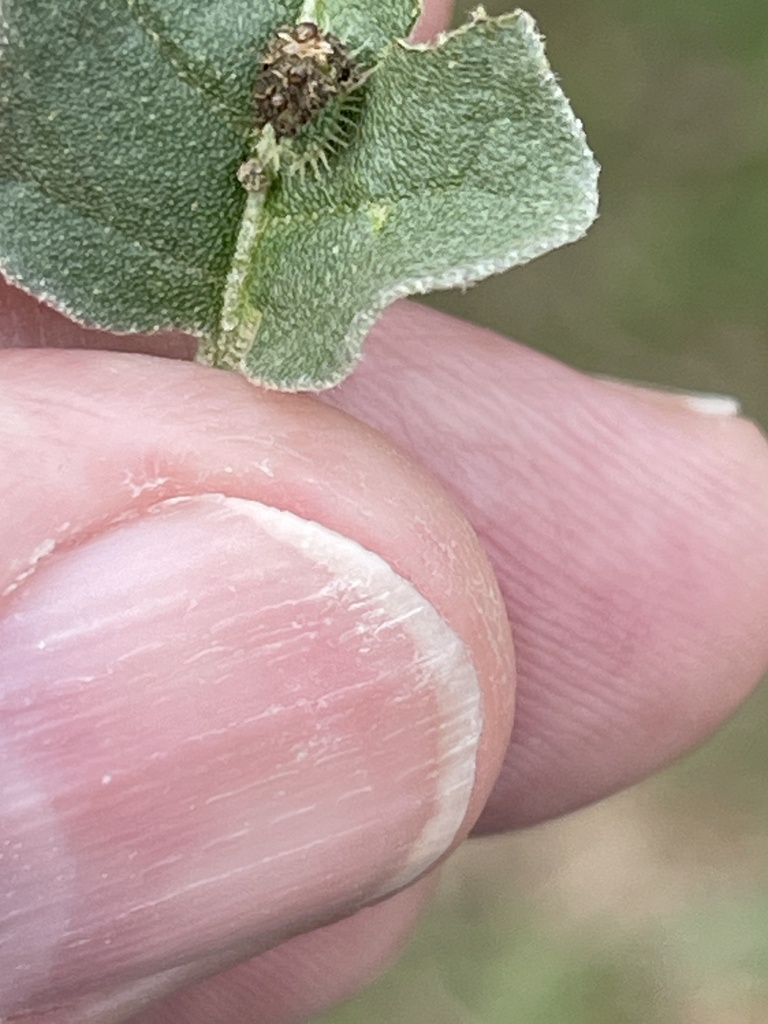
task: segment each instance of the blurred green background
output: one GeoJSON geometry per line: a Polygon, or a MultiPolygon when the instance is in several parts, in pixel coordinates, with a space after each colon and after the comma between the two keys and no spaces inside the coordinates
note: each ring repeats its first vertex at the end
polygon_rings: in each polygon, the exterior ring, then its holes
{"type": "MultiPolygon", "coordinates": [[[[586,240],[462,293],[445,293],[428,300],[442,309],[505,333],[585,369],[620,377],[740,396],[748,414],[768,426],[768,8],[765,0],[530,0],[528,6],[547,38],[549,56],[602,164],[602,216],[586,240]]],[[[359,998],[321,1019],[326,1024],[768,1024],[768,688],[764,687],[716,738],[663,775],[584,812],[518,835],[466,844],[445,870],[439,899],[395,970],[359,998]]],[[[491,1],[484,6],[494,15],[512,6],[491,1]]],[[[475,4],[459,2],[457,21],[475,4]]]]}

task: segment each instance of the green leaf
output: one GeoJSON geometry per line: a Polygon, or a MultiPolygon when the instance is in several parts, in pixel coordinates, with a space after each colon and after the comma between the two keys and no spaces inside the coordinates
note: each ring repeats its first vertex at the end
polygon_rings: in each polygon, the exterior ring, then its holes
{"type": "Polygon", "coordinates": [[[222,292],[246,199],[235,174],[246,148],[250,85],[256,53],[263,48],[275,24],[298,12],[301,0],[230,0],[220,3],[190,4],[179,0],[95,3],[90,0],[3,0],[5,44],[0,65],[0,264],[8,277],[84,321],[125,332],[175,326],[198,333],[216,331],[222,292]],[[173,25],[161,42],[155,33],[173,25]]]}
{"type": "Polygon", "coordinates": [[[429,49],[387,39],[407,34],[417,13],[413,0],[184,0],[69,0],[3,0],[0,62],[0,268],[8,278],[83,321],[122,332],[177,327],[201,336],[201,359],[239,369],[272,386],[289,389],[327,387],[352,370],[368,327],[380,309],[396,296],[476,280],[580,236],[595,216],[597,170],[580,129],[547,66],[532,20],[520,12],[497,19],[483,17],[429,49]],[[260,58],[277,28],[309,17],[340,37],[371,74],[346,103],[333,103],[297,137],[299,148],[326,153],[331,168],[294,174],[289,158],[266,191],[245,193],[237,171],[253,153],[251,93],[260,58]],[[355,123],[333,153],[328,141],[342,116],[355,123]]]}
{"type": "Polygon", "coordinates": [[[372,0],[365,2],[358,0],[317,0],[315,7],[315,21],[329,29],[346,43],[353,52],[379,56],[394,39],[408,38],[421,11],[421,0],[372,0]]]}

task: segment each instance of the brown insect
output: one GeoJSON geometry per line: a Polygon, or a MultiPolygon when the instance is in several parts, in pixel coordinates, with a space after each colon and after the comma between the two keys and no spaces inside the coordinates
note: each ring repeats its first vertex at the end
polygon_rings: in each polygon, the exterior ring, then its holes
{"type": "Polygon", "coordinates": [[[312,22],[303,22],[278,29],[263,57],[255,82],[253,95],[256,130],[272,126],[276,140],[293,136],[327,106],[331,99],[352,89],[360,80],[359,72],[349,52],[341,41],[312,22]]]}

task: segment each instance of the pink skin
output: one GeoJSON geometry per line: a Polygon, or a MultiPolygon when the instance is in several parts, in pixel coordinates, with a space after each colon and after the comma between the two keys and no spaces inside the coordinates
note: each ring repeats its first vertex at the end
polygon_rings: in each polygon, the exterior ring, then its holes
{"type": "Polygon", "coordinates": [[[519,682],[515,733],[501,775],[479,827],[491,831],[538,822],[603,797],[609,789],[629,785],[710,732],[764,670],[768,645],[765,628],[768,564],[763,538],[768,520],[768,482],[765,439],[745,420],[692,412],[680,397],[596,381],[494,335],[417,307],[394,307],[375,335],[360,371],[329,396],[329,400],[382,429],[433,471],[471,520],[491,557],[513,625],[519,682]]]}
{"type": "Polygon", "coordinates": [[[102,1019],[102,988],[121,1015],[180,985],[341,916],[414,880],[468,833],[489,796],[510,733],[514,674],[509,627],[493,575],[470,527],[441,489],[415,464],[368,427],[312,398],[263,393],[235,374],[213,373],[193,364],[119,353],[8,349],[1,354],[0,478],[9,482],[0,530],[0,774],[7,782],[0,833],[14,837],[16,855],[4,865],[6,928],[0,939],[0,1004],[6,1016],[48,1006],[51,1021],[102,1019]],[[466,795],[417,856],[450,799],[436,789],[446,768],[466,795]],[[482,740],[469,776],[457,756],[475,732],[475,704],[482,699],[482,740]]]}
{"type": "MultiPolygon", "coordinates": [[[[407,303],[386,314],[367,344],[365,361],[330,399],[375,422],[445,482],[486,543],[503,590],[518,649],[520,717],[501,777],[480,821],[483,828],[504,829],[559,813],[640,779],[706,735],[748,693],[766,665],[768,460],[763,437],[745,420],[700,415],[676,398],[598,382],[504,340],[407,303]]],[[[262,394],[233,376],[141,356],[47,351],[8,352],[2,376],[11,431],[0,448],[9,462],[2,479],[17,481],[5,506],[5,566],[61,522],[77,523],[81,536],[117,509],[167,496],[170,468],[189,490],[252,492],[281,504],[291,495],[294,506],[374,545],[427,588],[449,535],[467,538],[461,520],[428,479],[354,420],[335,420],[317,399],[262,394]],[[411,502],[433,518],[427,539],[444,530],[431,563],[420,537],[399,534],[407,518],[382,512],[393,502],[411,502]],[[252,473],[266,432],[293,438],[274,476],[252,473]],[[353,521],[365,485],[381,514],[353,521]]],[[[417,887],[378,907],[297,939],[146,1010],[144,1021],[252,1021],[296,1020],[341,997],[382,966],[397,947],[421,898],[417,887]],[[246,993],[269,991],[256,1016],[246,993]]],[[[173,987],[222,967],[245,950],[222,939],[219,954],[210,949],[181,970],[152,978],[38,1018],[54,1021],[117,1020],[173,987]]],[[[70,326],[17,291],[4,290],[5,313],[13,309],[14,340],[75,340],[70,326]]],[[[438,577],[433,596],[480,657],[493,643],[476,609],[438,577]]],[[[481,752],[485,773],[466,823],[477,814],[502,751],[507,691],[485,674],[486,697],[500,702],[481,752]]],[[[74,839],[88,845],[89,828],[101,834],[109,803],[85,806],[74,839]]]]}
{"type": "MultiPolygon", "coordinates": [[[[18,658],[0,676],[0,751],[4,752],[1,814],[13,815],[33,871],[27,899],[66,891],[67,950],[58,949],[55,917],[43,931],[56,950],[23,967],[49,984],[0,1016],[54,1024],[119,1021],[139,1011],[142,1024],[265,1024],[301,1020],[349,994],[387,965],[428,897],[428,880],[327,927],[311,929],[371,901],[408,854],[413,835],[436,802],[430,759],[437,758],[433,731],[402,728],[407,722],[440,720],[434,691],[411,692],[412,637],[403,635],[382,655],[402,677],[405,717],[389,731],[403,738],[378,760],[369,757],[371,730],[395,710],[384,687],[339,706],[337,739],[350,754],[337,776],[322,758],[312,768],[327,770],[317,801],[349,797],[349,773],[364,767],[373,785],[357,807],[371,827],[362,846],[337,846],[341,875],[290,874],[303,884],[282,901],[253,874],[193,906],[150,889],[183,851],[186,862],[212,851],[205,871],[230,874],[250,807],[289,799],[276,779],[270,795],[267,745],[300,742],[309,725],[300,708],[261,731],[251,682],[262,651],[237,616],[260,602],[246,573],[257,537],[204,496],[218,493],[289,509],[373,550],[426,597],[471,653],[483,693],[485,716],[471,798],[454,845],[480,816],[479,829],[502,830],[556,816],[642,778],[702,739],[746,696],[768,664],[768,450],[759,432],[744,420],[702,415],[677,398],[596,381],[498,337],[406,303],[393,307],[373,330],[357,373],[325,400],[265,394],[231,375],[142,356],[50,349],[129,348],[184,357],[192,348],[184,338],[121,339],[81,329],[11,288],[0,287],[0,345],[48,350],[4,353],[0,375],[2,592],[39,555],[34,571],[1,600],[2,656],[18,658]],[[58,594],[69,615],[97,576],[94,568],[105,551],[106,574],[97,600],[102,625],[81,634],[56,632],[58,594]],[[122,582],[159,611],[110,630],[110,600],[122,582]],[[152,646],[162,631],[164,599],[183,592],[190,637],[152,646]],[[45,657],[35,650],[30,607],[60,645],[56,676],[44,677],[45,657]],[[507,745],[511,706],[510,654],[502,607],[511,621],[517,649],[518,714],[512,742],[507,745]],[[15,797],[30,780],[45,790],[58,831],[50,833],[37,805],[15,797]],[[125,906],[134,871],[159,910],[143,918],[125,906]],[[171,575],[153,574],[178,536],[189,542],[190,559],[173,559],[171,575]],[[503,603],[458,506],[479,533],[499,581],[503,603]],[[414,789],[407,814],[393,797],[395,771],[414,789]],[[210,644],[195,647],[213,620],[220,652],[206,677],[210,644]],[[136,540],[152,553],[145,566],[124,555],[136,540]],[[212,701],[179,665],[218,686],[212,701]],[[95,692],[86,680],[102,662],[107,667],[95,692]],[[193,495],[191,504],[166,504],[178,495],[193,495]]],[[[333,642],[312,652],[313,677],[343,701],[348,667],[335,619],[326,625],[333,642]]],[[[299,602],[310,565],[276,545],[275,606],[299,602]]]]}

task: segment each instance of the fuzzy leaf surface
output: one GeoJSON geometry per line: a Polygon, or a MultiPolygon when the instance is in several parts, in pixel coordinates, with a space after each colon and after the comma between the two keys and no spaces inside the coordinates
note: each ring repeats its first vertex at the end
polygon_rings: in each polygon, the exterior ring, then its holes
{"type": "Polygon", "coordinates": [[[433,47],[412,47],[396,40],[410,31],[418,11],[413,0],[317,0],[315,19],[377,65],[358,94],[355,129],[318,176],[280,173],[265,196],[247,246],[242,245],[247,196],[236,175],[248,153],[254,71],[274,30],[307,15],[302,0],[69,0],[4,0],[0,58],[0,268],[8,278],[86,323],[123,332],[176,327],[199,335],[206,345],[221,339],[225,296],[236,260],[240,262],[235,309],[246,345],[233,364],[270,386],[288,389],[328,387],[344,378],[357,361],[365,333],[382,306],[398,296],[473,281],[580,237],[595,216],[597,170],[580,128],[546,63],[532,19],[519,12],[496,19],[479,18],[433,47]]]}

